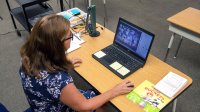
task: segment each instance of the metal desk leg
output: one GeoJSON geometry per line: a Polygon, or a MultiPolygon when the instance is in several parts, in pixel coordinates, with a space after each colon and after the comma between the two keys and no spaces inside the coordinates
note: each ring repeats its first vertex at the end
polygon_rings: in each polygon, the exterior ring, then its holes
{"type": "Polygon", "coordinates": [[[29,23],[27,14],[25,10],[25,8],[26,7],[22,6],[23,12],[27,26],[28,29],[27,29],[30,34],[31,31],[31,27],[29,23]]]}
{"type": "Polygon", "coordinates": [[[177,98],[173,101],[173,105],[172,112],[175,112],[176,110],[177,98]]]}
{"type": "Polygon", "coordinates": [[[61,12],[64,11],[63,0],[60,0],[60,4],[61,12]]]}
{"type": "Polygon", "coordinates": [[[75,6],[75,0],[73,0],[72,3],[73,9],[75,6]]]}
{"type": "Polygon", "coordinates": [[[183,38],[181,35],[181,40],[179,42],[178,47],[175,54],[174,58],[176,58],[181,45],[183,38]]]}
{"type": "MultiPolygon", "coordinates": [[[[18,36],[21,37],[21,34],[16,25],[14,18],[10,12],[11,19],[13,23],[13,25],[18,36]]],[[[8,0],[6,0],[7,8],[8,6],[9,11],[11,11],[11,10],[8,0]]]]}
{"type": "Polygon", "coordinates": [[[103,20],[107,22],[108,20],[107,12],[106,5],[106,0],[103,0],[104,8],[105,20],[103,20]]]}
{"type": "Polygon", "coordinates": [[[69,7],[70,9],[75,7],[75,0],[69,0],[69,7]]]}
{"type": "Polygon", "coordinates": [[[91,6],[91,1],[93,0],[88,0],[88,5],[91,6]]]}
{"type": "Polygon", "coordinates": [[[72,8],[71,4],[71,0],[69,0],[69,9],[71,9],[72,8]]]}
{"type": "Polygon", "coordinates": [[[87,11],[89,6],[91,6],[91,0],[84,0],[85,8],[86,6],[86,11],[87,11]]]}
{"type": "Polygon", "coordinates": [[[87,13],[88,5],[88,0],[84,0],[85,8],[87,13]]]}
{"type": "Polygon", "coordinates": [[[169,41],[167,52],[164,59],[164,63],[166,61],[168,54],[173,42],[175,35],[175,33],[173,33],[171,37],[170,42],[169,41]]]}

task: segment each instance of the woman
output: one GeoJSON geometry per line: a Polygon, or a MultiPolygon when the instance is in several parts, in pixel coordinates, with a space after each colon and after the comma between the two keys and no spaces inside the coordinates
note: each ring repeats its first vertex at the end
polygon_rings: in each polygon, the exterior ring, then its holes
{"type": "Polygon", "coordinates": [[[82,61],[76,58],[70,59],[66,58],[65,52],[70,46],[70,42],[72,38],[73,40],[73,35],[70,30],[70,25],[69,21],[58,15],[50,15],[44,17],[37,22],[34,26],[30,35],[26,43],[21,48],[20,52],[22,59],[22,65],[19,72],[22,81],[22,85],[25,93],[27,97],[29,103],[32,109],[37,112],[41,111],[44,112],[50,112],[77,111],[91,111],[99,108],[105,103],[117,96],[123,94],[130,92],[133,88],[133,84],[129,81],[125,81],[104,93],[100,95],[96,96],[93,91],[79,91],[75,86],[72,78],[68,73],[69,70],[74,68],[80,66],[82,61]]]}

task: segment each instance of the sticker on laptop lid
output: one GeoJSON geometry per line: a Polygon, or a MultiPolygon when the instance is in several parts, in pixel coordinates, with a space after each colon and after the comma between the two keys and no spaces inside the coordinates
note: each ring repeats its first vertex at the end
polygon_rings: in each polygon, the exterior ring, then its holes
{"type": "Polygon", "coordinates": [[[109,66],[115,70],[117,70],[122,67],[122,65],[116,61],[115,62],[109,65],[109,66]]]}
{"type": "Polygon", "coordinates": [[[130,72],[130,70],[123,66],[122,68],[121,66],[121,68],[117,70],[117,72],[124,76],[130,72]]]}
{"type": "Polygon", "coordinates": [[[99,51],[94,54],[94,55],[99,58],[101,58],[105,56],[107,54],[103,53],[105,52],[99,51]]]}

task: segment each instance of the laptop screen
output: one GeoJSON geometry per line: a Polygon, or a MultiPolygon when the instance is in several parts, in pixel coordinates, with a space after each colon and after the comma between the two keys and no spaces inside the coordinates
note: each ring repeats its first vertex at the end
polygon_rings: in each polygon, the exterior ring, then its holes
{"type": "Polygon", "coordinates": [[[137,55],[141,58],[145,60],[146,60],[147,57],[150,50],[151,46],[152,43],[154,38],[154,34],[151,33],[129,22],[121,18],[120,17],[118,24],[116,32],[115,37],[114,43],[116,43],[125,48],[129,51],[137,55]]]}

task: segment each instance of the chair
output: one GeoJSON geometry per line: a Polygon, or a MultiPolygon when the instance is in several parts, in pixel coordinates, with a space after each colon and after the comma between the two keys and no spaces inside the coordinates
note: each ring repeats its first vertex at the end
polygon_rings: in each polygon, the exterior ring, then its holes
{"type": "Polygon", "coordinates": [[[32,112],[34,111],[30,108],[29,108],[24,111],[25,112],[32,112]]]}
{"type": "Polygon", "coordinates": [[[1,102],[0,105],[0,112],[9,112],[6,108],[1,102]]]}

